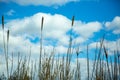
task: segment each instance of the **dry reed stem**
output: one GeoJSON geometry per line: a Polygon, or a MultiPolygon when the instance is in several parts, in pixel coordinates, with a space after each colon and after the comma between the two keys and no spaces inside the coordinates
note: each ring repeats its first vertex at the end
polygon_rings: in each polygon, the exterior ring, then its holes
{"type": "Polygon", "coordinates": [[[108,54],[106,50],[105,46],[103,46],[106,59],[108,58],[108,54]]]}
{"type": "Polygon", "coordinates": [[[44,17],[42,17],[41,24],[41,32],[43,29],[44,17]]]}
{"type": "Polygon", "coordinates": [[[87,44],[87,67],[88,79],[89,80],[89,53],[88,52],[89,46],[87,44]]]}
{"type": "Polygon", "coordinates": [[[39,68],[38,66],[39,70],[39,80],[41,77],[41,70],[42,66],[41,62],[42,64],[41,58],[42,60],[41,56],[42,58],[42,33],[44,20],[44,17],[42,17],[41,24],[41,28],[40,39],[41,37],[40,44],[40,50],[39,63],[39,68]]]}
{"type": "MultiPolygon", "coordinates": [[[[4,30],[4,16],[2,14],[2,23],[3,35],[3,41],[4,51],[6,64],[7,72],[7,78],[9,78],[9,74],[8,63],[8,54],[7,56],[8,52],[7,53],[8,49],[9,48],[6,49],[5,39],[4,30]]],[[[7,45],[8,47],[8,44],[7,45]]]]}
{"type": "Polygon", "coordinates": [[[4,16],[2,14],[2,28],[4,31],[4,16]]]}
{"type": "Polygon", "coordinates": [[[9,29],[7,32],[7,42],[9,42],[9,29]]]}
{"type": "Polygon", "coordinates": [[[74,24],[74,17],[75,19],[74,15],[72,18],[72,22],[71,26],[75,25],[74,24]]]}

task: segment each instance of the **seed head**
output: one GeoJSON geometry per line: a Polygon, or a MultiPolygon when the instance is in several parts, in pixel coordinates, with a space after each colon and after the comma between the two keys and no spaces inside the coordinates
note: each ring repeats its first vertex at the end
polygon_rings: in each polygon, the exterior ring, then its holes
{"type": "Polygon", "coordinates": [[[105,46],[102,47],[104,47],[104,51],[106,59],[108,58],[108,54],[106,50],[105,46]]]}
{"type": "Polygon", "coordinates": [[[7,41],[9,41],[9,29],[7,32],[7,41]]]}
{"type": "Polygon", "coordinates": [[[43,28],[44,17],[42,17],[41,26],[41,30],[42,32],[43,28]]]}
{"type": "Polygon", "coordinates": [[[4,16],[2,14],[2,28],[4,31],[4,16]]]}
{"type": "Polygon", "coordinates": [[[72,20],[72,27],[74,23],[74,18],[75,18],[73,15],[72,20]]]}

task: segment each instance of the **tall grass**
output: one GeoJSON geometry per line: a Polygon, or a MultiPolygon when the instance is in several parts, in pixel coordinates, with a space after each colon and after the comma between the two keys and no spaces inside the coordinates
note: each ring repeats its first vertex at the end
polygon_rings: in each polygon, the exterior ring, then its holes
{"type": "Polygon", "coordinates": [[[8,48],[9,36],[9,29],[7,32],[7,48],[6,50],[6,45],[4,32],[4,16],[2,16],[2,24],[3,36],[3,43],[4,49],[3,47],[4,51],[5,59],[6,63],[7,75],[7,77],[9,77],[9,73],[8,60],[8,48]]]}
{"type": "Polygon", "coordinates": [[[88,50],[89,48],[87,44],[87,67],[88,79],[89,80],[89,55],[88,50]]]}
{"type": "MultiPolygon", "coordinates": [[[[43,48],[43,32],[44,18],[43,16],[41,20],[40,37],[40,50],[39,59],[39,63],[33,60],[31,60],[31,56],[32,52],[31,51],[31,46],[30,49],[29,56],[22,56],[20,52],[18,52],[17,61],[17,66],[18,67],[14,68],[15,63],[14,62],[14,56],[12,52],[11,60],[9,57],[8,58],[9,52],[9,37],[10,33],[9,29],[7,32],[7,36],[5,36],[4,23],[4,16],[2,16],[2,21],[3,39],[3,46],[5,58],[6,64],[6,69],[7,75],[4,75],[0,76],[0,80],[4,80],[2,76],[6,76],[7,80],[82,80],[81,77],[82,77],[81,74],[83,74],[81,69],[81,65],[79,59],[80,55],[80,47],[75,48],[75,52],[73,54],[73,45],[72,32],[70,32],[68,49],[66,53],[66,56],[56,56],[55,48],[53,48],[52,52],[46,53],[46,52],[43,48]],[[72,58],[75,53],[76,55],[76,64],[74,68],[70,65],[72,65],[72,58]],[[10,59],[11,63],[11,69],[8,64],[9,59],[10,59]],[[5,40],[5,37],[7,37],[7,40],[5,40]],[[47,54],[51,53],[50,54],[50,55],[47,54]]],[[[86,69],[87,73],[86,75],[87,80],[119,80],[120,72],[120,54],[118,50],[114,51],[114,61],[108,54],[107,48],[104,43],[105,36],[104,35],[100,42],[100,46],[99,48],[97,43],[96,46],[95,55],[95,59],[92,68],[93,68],[91,72],[90,68],[89,51],[89,47],[87,44],[86,49],[87,47],[86,51],[87,55],[86,54],[87,62],[87,71],[86,69]],[[103,60],[105,59],[106,61],[104,62],[103,60]]],[[[73,15],[71,25],[71,30],[73,30],[74,23],[74,19],[75,17],[73,15]]]]}
{"type": "Polygon", "coordinates": [[[43,26],[44,18],[43,16],[41,22],[41,26],[40,35],[41,33],[40,38],[41,38],[40,43],[40,50],[39,63],[39,68],[38,66],[39,70],[39,74],[38,72],[39,78],[40,80],[41,74],[41,69],[42,71],[41,66],[42,53],[42,40],[43,36],[42,38],[43,34],[42,30],[43,32],[43,26]]]}

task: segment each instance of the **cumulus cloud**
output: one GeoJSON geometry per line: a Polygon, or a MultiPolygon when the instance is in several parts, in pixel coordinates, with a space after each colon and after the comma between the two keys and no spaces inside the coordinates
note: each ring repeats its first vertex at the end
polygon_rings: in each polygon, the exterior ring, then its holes
{"type": "MultiPolygon", "coordinates": [[[[81,76],[81,80],[86,80],[87,78],[87,59],[85,58],[78,58],[78,62],[80,63],[80,68],[81,76]]],[[[89,73],[90,71],[89,75],[93,74],[92,73],[92,72],[94,61],[90,60],[89,61],[89,73]]],[[[76,58],[74,63],[72,63],[73,67],[72,65],[73,68],[76,67],[77,62],[76,64],[77,60],[76,58]]],[[[90,75],[90,77],[91,77],[91,76],[90,75]]]]}
{"type": "Polygon", "coordinates": [[[120,17],[118,16],[117,16],[110,22],[106,22],[105,25],[108,30],[113,30],[111,31],[115,34],[120,34],[120,17]]]}
{"type": "MultiPolygon", "coordinates": [[[[66,51],[66,47],[64,46],[68,46],[69,40],[69,35],[66,34],[68,33],[71,28],[71,20],[64,16],[59,14],[52,15],[48,13],[37,13],[32,16],[23,18],[24,19],[15,19],[10,21],[5,24],[6,29],[8,28],[10,31],[10,45],[13,46],[14,46],[14,48],[12,47],[10,48],[16,49],[18,46],[19,51],[27,52],[25,47],[28,45],[33,46],[37,46],[37,49],[35,53],[39,52],[39,48],[40,30],[41,21],[42,15],[44,18],[43,37],[44,40],[42,41],[44,42],[43,45],[45,46],[49,46],[47,45],[53,46],[55,43],[57,48],[61,48],[57,50],[61,51],[60,50],[64,52],[66,51]],[[37,44],[34,43],[34,41],[32,43],[31,40],[35,40],[37,38],[39,38],[37,44]]],[[[77,44],[85,42],[86,40],[94,35],[94,33],[100,30],[102,26],[101,25],[99,22],[92,22],[86,23],[79,21],[75,21],[75,24],[73,30],[77,33],[75,34],[81,35],[75,38],[74,38],[73,42],[75,42],[77,44]]],[[[1,30],[1,34],[2,36],[2,32],[1,30]]],[[[1,39],[1,43],[2,45],[2,41],[1,39]]],[[[11,49],[10,49],[11,51],[13,50],[11,49]]]]}
{"type": "Polygon", "coordinates": [[[16,12],[12,9],[10,10],[6,13],[6,15],[11,16],[16,12]]]}
{"type": "Polygon", "coordinates": [[[80,44],[86,41],[83,37],[78,37],[74,39],[73,42],[75,42],[75,44],[80,44]]]}
{"type": "Polygon", "coordinates": [[[116,39],[118,40],[113,41],[105,40],[104,44],[105,44],[106,49],[107,49],[109,54],[112,55],[114,54],[114,51],[120,51],[120,47],[119,49],[120,45],[120,38],[116,39]]]}
{"type": "MultiPolygon", "coordinates": [[[[35,45],[34,41],[32,44],[31,40],[35,40],[37,38],[41,39],[40,38],[40,29],[42,15],[44,17],[44,21],[43,34],[44,43],[42,43],[46,46],[49,45],[53,46],[55,43],[57,47],[62,46],[63,46],[63,47],[60,47],[64,53],[65,49],[63,49],[64,46],[69,46],[68,45],[69,41],[69,35],[67,35],[67,31],[68,33],[71,28],[70,25],[71,27],[71,20],[64,16],[59,14],[52,15],[48,13],[49,14],[43,13],[38,13],[32,16],[23,18],[24,19],[18,19],[12,20],[5,24],[5,27],[8,28],[9,28],[11,36],[12,36],[11,41],[13,41],[15,40],[15,42],[11,42],[11,45],[15,44],[16,45],[20,45],[18,44],[22,45],[24,44],[35,45]],[[13,37],[13,40],[12,39],[13,37]],[[19,42],[16,42],[17,41],[19,42]]],[[[75,24],[73,29],[76,34],[81,35],[79,36],[75,38],[74,38],[73,42],[75,42],[77,44],[81,43],[86,42],[87,39],[93,36],[95,32],[99,31],[102,27],[100,23],[98,22],[92,22],[86,23],[79,21],[75,21],[75,24]]],[[[39,46],[39,39],[38,42],[36,45],[39,46]]],[[[24,48],[23,46],[20,48],[24,48]]],[[[25,51],[23,50],[22,50],[20,51],[25,51]]]]}
{"type": "Polygon", "coordinates": [[[80,0],[8,0],[10,1],[4,0],[6,1],[3,0],[1,1],[8,2],[12,2],[17,3],[17,4],[26,6],[27,5],[32,5],[36,6],[40,5],[47,6],[61,6],[71,2],[76,2],[80,0]]]}
{"type": "Polygon", "coordinates": [[[102,24],[101,23],[96,21],[96,22],[83,23],[79,21],[76,21],[75,27],[74,30],[79,34],[81,34],[79,35],[85,38],[91,38],[89,37],[93,36],[94,33],[99,31],[102,27],[102,24]]]}
{"type": "Polygon", "coordinates": [[[67,44],[68,40],[68,35],[67,37],[66,33],[70,28],[70,23],[71,23],[69,19],[64,16],[56,14],[54,15],[42,13],[37,13],[39,14],[36,14],[30,17],[26,17],[23,19],[19,19],[13,20],[7,23],[5,26],[9,28],[11,32],[11,33],[13,36],[17,36],[20,35],[22,37],[26,37],[26,36],[31,38],[32,39],[37,38],[35,37],[40,37],[39,33],[40,35],[40,33],[41,17],[44,16],[44,23],[43,32],[44,36],[43,34],[44,39],[48,38],[52,39],[59,40],[61,44],[63,44],[61,43],[67,44]]]}
{"type": "MultiPolygon", "coordinates": [[[[103,45],[105,46],[107,50],[109,55],[113,55],[114,53],[114,51],[120,51],[119,46],[120,48],[120,38],[118,38],[118,39],[113,41],[105,40],[104,41],[103,45]]],[[[89,46],[91,49],[96,49],[96,45],[98,49],[99,47],[100,49],[100,42],[92,42],[94,43],[90,43],[89,46]]]]}

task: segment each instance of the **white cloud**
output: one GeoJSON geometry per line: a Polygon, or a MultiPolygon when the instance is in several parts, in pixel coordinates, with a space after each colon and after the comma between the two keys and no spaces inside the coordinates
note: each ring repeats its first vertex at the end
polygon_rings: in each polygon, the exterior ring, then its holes
{"type": "Polygon", "coordinates": [[[61,6],[67,3],[72,2],[76,2],[80,0],[9,0],[16,3],[20,5],[25,5],[23,6],[28,5],[33,5],[38,6],[38,5],[51,6],[61,6]]]}
{"type": "Polygon", "coordinates": [[[11,16],[16,12],[12,9],[10,10],[6,13],[6,15],[11,16]]]}
{"type": "Polygon", "coordinates": [[[98,48],[100,48],[100,42],[93,42],[89,44],[89,48],[94,49],[97,47],[98,48]]]}
{"type": "MultiPolygon", "coordinates": [[[[81,76],[81,80],[86,80],[87,78],[87,58],[78,58],[78,62],[80,63],[80,68],[81,76]]],[[[90,74],[89,72],[90,77],[91,77],[93,66],[94,61],[90,60],[89,61],[89,68],[90,72],[89,70],[90,74]]],[[[77,62],[76,64],[77,60],[76,58],[74,63],[72,63],[73,67],[76,67],[77,62]]]]}
{"type": "Polygon", "coordinates": [[[78,37],[74,39],[73,42],[75,42],[75,44],[80,44],[86,41],[83,37],[78,37]]]}
{"type": "MultiPolygon", "coordinates": [[[[29,17],[26,17],[22,19],[18,19],[12,20],[6,23],[5,25],[5,29],[9,28],[10,32],[10,44],[11,48],[10,50],[11,52],[15,50],[17,51],[21,51],[25,53],[27,53],[28,52],[28,46],[33,46],[34,49],[36,49],[33,53],[39,54],[39,40],[37,44],[35,44],[28,39],[30,39],[34,40],[37,36],[39,39],[40,35],[40,28],[42,15],[44,18],[43,36],[43,39],[48,39],[46,38],[52,39],[57,41],[56,44],[56,46],[58,50],[58,52],[61,52],[61,54],[63,50],[64,54],[67,48],[64,46],[68,46],[69,42],[69,36],[65,33],[68,32],[70,30],[71,26],[71,20],[66,17],[62,15],[58,14],[53,15],[45,13],[38,13],[34,15],[29,17]],[[25,48],[26,46],[27,48],[25,48]],[[61,49],[58,49],[59,48],[61,49]]],[[[76,38],[75,38],[73,42],[77,43],[75,44],[79,44],[85,42],[86,42],[87,39],[94,35],[94,32],[96,32],[100,30],[102,26],[101,25],[99,22],[96,22],[84,23],[80,21],[75,21],[75,24],[73,28],[76,33],[81,35],[76,38]]],[[[53,47],[54,41],[53,42],[49,40],[43,40],[43,45],[45,48],[49,45],[49,47],[47,48],[51,49],[50,45],[51,46],[53,47]],[[53,44],[49,44],[50,43],[51,43],[53,44]]],[[[1,40],[1,46],[2,44],[2,38],[1,40]]],[[[2,36],[2,32],[1,30],[1,34],[2,36]]],[[[49,51],[48,49],[47,51],[49,51]]]]}
{"type": "Polygon", "coordinates": [[[27,37],[26,36],[33,38],[41,36],[39,35],[40,33],[41,17],[44,16],[44,23],[43,32],[44,36],[43,36],[44,38],[57,39],[61,44],[63,43],[67,45],[68,41],[69,40],[67,34],[66,36],[66,32],[70,29],[70,25],[71,21],[67,18],[64,16],[56,14],[54,15],[42,13],[38,13],[38,14],[33,15],[35,16],[27,17],[25,18],[20,20],[20,19],[13,20],[9,22],[4,26],[9,27],[10,30],[12,35],[14,36],[18,36],[19,35],[23,37],[27,37]],[[62,25],[61,23],[62,21],[62,25]]]}
{"type": "MultiPolygon", "coordinates": [[[[119,49],[120,45],[120,38],[118,38],[118,39],[114,41],[104,40],[103,44],[106,48],[108,52],[109,55],[113,55],[115,50],[116,52],[117,50],[120,51],[120,47],[119,49]]],[[[100,42],[92,42],[94,43],[90,43],[89,46],[91,49],[96,49],[96,44],[98,49],[99,47],[100,49],[100,42]]],[[[103,47],[102,46],[102,48],[103,48],[103,47]]]]}
{"type": "Polygon", "coordinates": [[[106,22],[105,25],[108,30],[113,30],[111,31],[115,34],[120,34],[120,17],[118,16],[117,16],[110,22],[106,22]]]}
{"type": "Polygon", "coordinates": [[[79,35],[85,38],[89,38],[92,37],[94,33],[99,31],[102,27],[102,24],[98,22],[95,22],[83,23],[79,21],[76,21],[75,27],[74,30],[79,34],[81,34],[79,35]]]}
{"type": "Polygon", "coordinates": [[[119,49],[120,45],[120,38],[118,38],[118,39],[114,41],[110,41],[106,40],[105,41],[104,43],[106,48],[108,49],[108,53],[111,55],[115,54],[114,53],[114,51],[120,51],[120,47],[119,49]]]}

